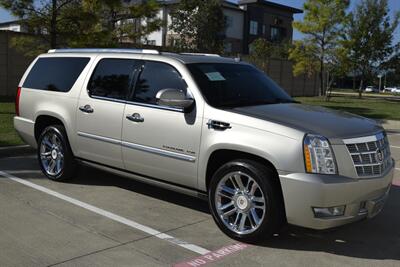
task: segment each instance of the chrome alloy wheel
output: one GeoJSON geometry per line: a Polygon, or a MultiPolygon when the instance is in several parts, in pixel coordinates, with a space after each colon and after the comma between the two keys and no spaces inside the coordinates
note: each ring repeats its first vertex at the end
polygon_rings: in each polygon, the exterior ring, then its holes
{"type": "Polygon", "coordinates": [[[239,171],[226,174],[218,184],[215,194],[215,205],[219,216],[226,227],[237,234],[248,234],[254,232],[260,226],[264,219],[266,211],[266,203],[264,195],[258,183],[251,176],[239,171]]]}
{"type": "Polygon", "coordinates": [[[49,131],[43,138],[40,145],[40,160],[43,167],[47,174],[51,176],[55,176],[59,175],[62,171],[64,166],[64,150],[60,138],[53,131],[49,131]]]}

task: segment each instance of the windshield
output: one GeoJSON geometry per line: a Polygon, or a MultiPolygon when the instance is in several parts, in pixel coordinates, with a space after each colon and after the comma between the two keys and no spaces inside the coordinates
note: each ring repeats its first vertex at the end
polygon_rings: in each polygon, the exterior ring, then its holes
{"type": "Polygon", "coordinates": [[[188,67],[207,102],[212,106],[222,108],[231,108],[243,106],[248,106],[268,104],[287,103],[294,102],[293,99],[274,82],[262,72],[251,65],[230,63],[196,63],[194,64],[188,64],[188,67]]]}

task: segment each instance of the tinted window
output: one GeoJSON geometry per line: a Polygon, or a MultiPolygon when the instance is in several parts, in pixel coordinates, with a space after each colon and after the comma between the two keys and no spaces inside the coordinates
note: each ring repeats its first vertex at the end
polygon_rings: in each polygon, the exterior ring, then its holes
{"type": "Polygon", "coordinates": [[[222,63],[205,63],[203,64],[189,64],[188,67],[191,72],[203,95],[209,104],[216,107],[232,107],[280,103],[293,102],[293,100],[274,82],[262,72],[251,65],[222,63]]]}
{"type": "Polygon", "coordinates": [[[98,64],[89,82],[88,88],[90,96],[97,96],[117,99],[121,99],[125,100],[132,84],[134,69],[135,71],[138,61],[134,60],[124,59],[102,59],[98,64]]]}
{"type": "Polygon", "coordinates": [[[68,92],[72,87],[83,70],[89,61],[89,58],[61,57],[53,57],[49,58],[40,58],[38,59],[28,75],[23,85],[23,87],[35,89],[64,92],[68,92]]]}
{"type": "Polygon", "coordinates": [[[156,95],[160,90],[169,88],[182,90],[186,93],[187,88],[186,84],[180,75],[175,68],[167,64],[158,62],[149,62],[151,61],[145,63],[145,66],[137,82],[135,89],[134,95],[132,100],[136,102],[148,103],[152,104],[156,104],[156,95]]]}

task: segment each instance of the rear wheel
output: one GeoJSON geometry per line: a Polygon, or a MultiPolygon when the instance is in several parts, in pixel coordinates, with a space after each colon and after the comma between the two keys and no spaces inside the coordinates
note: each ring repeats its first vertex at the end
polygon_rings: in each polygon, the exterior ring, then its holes
{"type": "Polygon", "coordinates": [[[49,179],[57,181],[64,181],[69,179],[73,177],[76,172],[77,166],[72,152],[68,141],[65,129],[62,125],[52,125],[44,129],[39,137],[38,142],[38,150],[37,150],[39,162],[42,171],[49,179]]]}
{"type": "Polygon", "coordinates": [[[284,211],[279,191],[273,180],[275,173],[267,167],[257,162],[248,160],[238,160],[227,163],[217,170],[211,181],[209,189],[209,202],[213,217],[219,227],[224,233],[233,238],[242,241],[252,242],[267,238],[274,233],[278,232],[283,222],[284,211]]]}

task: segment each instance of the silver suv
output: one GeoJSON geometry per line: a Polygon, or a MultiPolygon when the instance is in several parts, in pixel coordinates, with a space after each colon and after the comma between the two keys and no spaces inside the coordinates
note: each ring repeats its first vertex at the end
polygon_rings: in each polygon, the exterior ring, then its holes
{"type": "Polygon", "coordinates": [[[192,195],[208,198],[212,215],[220,229],[232,238],[250,242],[276,233],[285,223],[316,229],[331,228],[379,214],[388,195],[393,177],[394,161],[391,157],[386,133],[375,121],[347,113],[298,104],[263,73],[251,65],[237,60],[211,55],[161,53],[151,50],[126,50],[66,49],[50,51],[38,57],[27,70],[20,83],[17,93],[15,127],[25,142],[36,148],[41,169],[49,179],[61,181],[74,177],[78,162],[152,184],[192,195]]]}

